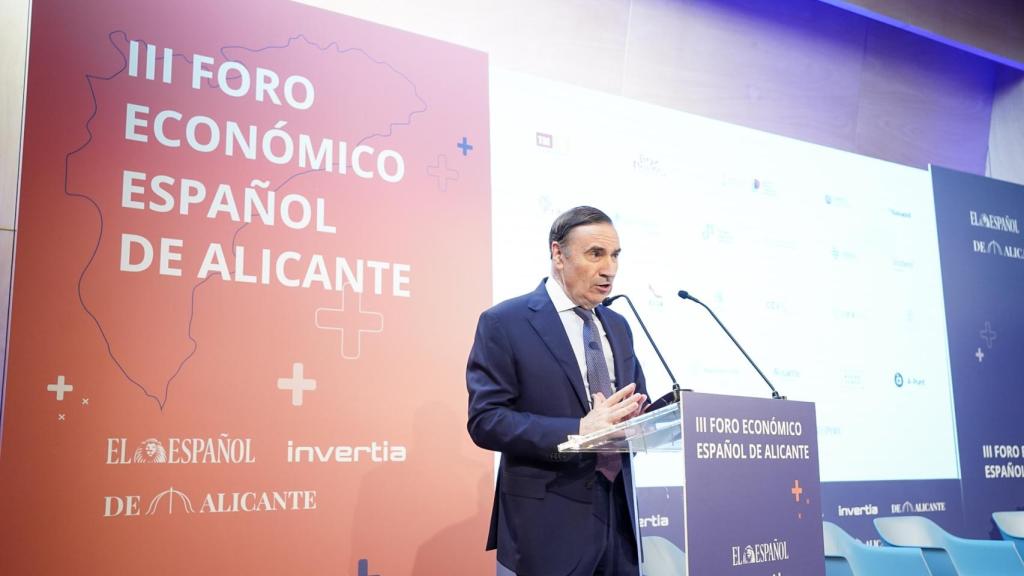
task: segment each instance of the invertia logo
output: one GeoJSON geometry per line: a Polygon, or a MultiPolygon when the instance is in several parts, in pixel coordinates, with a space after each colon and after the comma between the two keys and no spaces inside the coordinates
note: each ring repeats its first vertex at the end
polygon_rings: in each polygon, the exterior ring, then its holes
{"type": "Polygon", "coordinates": [[[198,514],[210,514],[297,511],[317,510],[317,492],[312,490],[255,491],[239,492],[211,492],[203,494],[199,499],[194,499],[186,493],[171,486],[149,498],[144,509],[142,495],[104,496],[104,514],[105,518],[151,516],[181,514],[189,515],[198,514]]]}
{"type": "Polygon", "coordinates": [[[874,516],[879,514],[879,508],[873,504],[864,504],[866,505],[852,507],[838,506],[838,517],[861,516],[874,516]]]}
{"type": "Polygon", "coordinates": [[[670,525],[670,521],[669,517],[658,514],[639,518],[638,522],[641,528],[648,528],[667,527],[670,525]]]}
{"type": "Polygon", "coordinates": [[[367,462],[382,463],[393,462],[400,463],[406,460],[407,452],[405,447],[397,445],[393,446],[386,440],[381,443],[373,442],[369,445],[354,446],[346,445],[328,446],[324,447],[316,446],[299,446],[289,439],[287,450],[287,463],[307,462],[311,463],[316,462],[323,463],[327,462],[350,463],[367,462]]]}
{"type": "Polygon", "coordinates": [[[222,434],[215,438],[168,438],[166,444],[157,438],[148,438],[136,444],[134,451],[126,438],[108,438],[106,449],[106,464],[123,465],[136,464],[247,464],[256,462],[252,449],[252,440],[248,438],[233,438],[226,434],[222,434]]]}

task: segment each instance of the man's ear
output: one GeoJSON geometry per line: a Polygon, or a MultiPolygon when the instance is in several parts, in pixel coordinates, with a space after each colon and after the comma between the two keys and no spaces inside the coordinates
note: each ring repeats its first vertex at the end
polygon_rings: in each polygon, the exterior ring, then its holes
{"type": "Polygon", "coordinates": [[[561,247],[558,242],[552,242],[551,247],[551,255],[552,263],[556,268],[561,269],[564,263],[564,255],[561,247]]]}

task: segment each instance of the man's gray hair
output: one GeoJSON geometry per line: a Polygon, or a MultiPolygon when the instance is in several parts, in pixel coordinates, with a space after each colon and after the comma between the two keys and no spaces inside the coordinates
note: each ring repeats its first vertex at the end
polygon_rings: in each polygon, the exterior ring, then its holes
{"type": "Polygon", "coordinates": [[[566,238],[573,228],[586,225],[602,223],[612,224],[611,218],[604,212],[596,208],[588,206],[577,206],[565,212],[556,218],[550,229],[548,246],[550,251],[551,244],[557,242],[564,250],[566,238]]]}

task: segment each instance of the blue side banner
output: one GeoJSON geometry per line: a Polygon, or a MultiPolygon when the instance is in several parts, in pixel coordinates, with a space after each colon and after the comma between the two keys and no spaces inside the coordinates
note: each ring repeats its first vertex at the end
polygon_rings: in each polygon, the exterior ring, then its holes
{"type": "Polygon", "coordinates": [[[1021,415],[1024,408],[1024,268],[1024,237],[1021,233],[1021,223],[1024,219],[1024,187],[1013,184],[932,166],[934,192],[961,470],[965,536],[978,538],[999,537],[990,515],[993,511],[1024,509],[1024,428],[1021,415]]]}

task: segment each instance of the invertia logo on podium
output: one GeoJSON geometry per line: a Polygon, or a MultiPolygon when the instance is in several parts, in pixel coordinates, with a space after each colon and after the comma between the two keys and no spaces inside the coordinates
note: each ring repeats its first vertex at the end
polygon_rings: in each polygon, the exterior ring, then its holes
{"type": "Polygon", "coordinates": [[[133,445],[125,438],[107,438],[105,464],[121,465],[140,464],[250,464],[256,461],[252,451],[252,438],[232,438],[225,433],[215,438],[169,438],[165,443],[159,439],[151,437],[133,445]]]}
{"type": "Polygon", "coordinates": [[[254,491],[238,492],[208,492],[196,500],[186,493],[171,486],[144,501],[142,495],[105,496],[103,516],[107,518],[120,517],[133,517],[184,514],[240,513],[298,511],[317,510],[317,490],[254,491]]]}
{"type": "Polygon", "coordinates": [[[639,518],[638,521],[640,528],[649,528],[666,527],[670,526],[670,518],[661,514],[655,514],[653,515],[639,518]]]}

